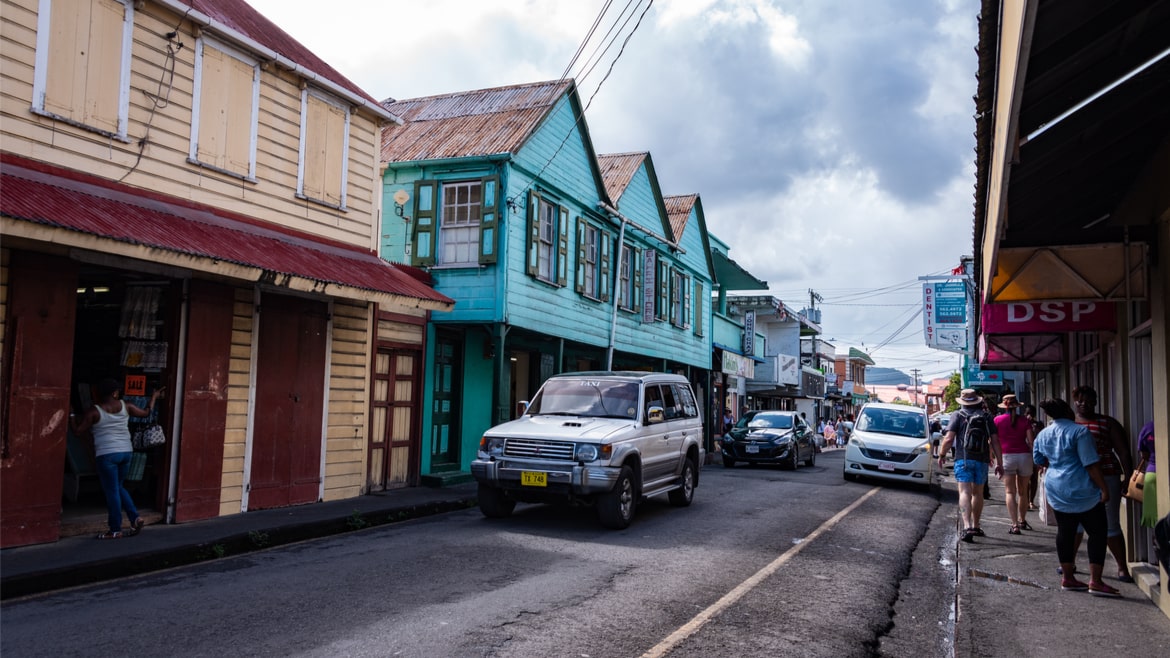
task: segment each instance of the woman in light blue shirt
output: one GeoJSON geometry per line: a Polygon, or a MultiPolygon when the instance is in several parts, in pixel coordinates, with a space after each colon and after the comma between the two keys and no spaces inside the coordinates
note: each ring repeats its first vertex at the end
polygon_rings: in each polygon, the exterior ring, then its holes
{"type": "Polygon", "coordinates": [[[1062,591],[1088,591],[1095,596],[1120,597],[1120,592],[1101,581],[1107,543],[1107,522],[1104,503],[1109,499],[1108,489],[1097,462],[1099,458],[1091,432],[1075,422],[1075,415],[1069,404],[1060,398],[1041,401],[1040,406],[1053,421],[1036,436],[1033,446],[1033,459],[1036,465],[1046,468],[1044,479],[1045,494],[1055,513],[1057,524],[1056,545],[1062,573],[1062,591]],[[1090,580],[1087,585],[1075,578],[1076,537],[1078,525],[1083,527],[1088,536],[1088,547],[1090,580]]]}

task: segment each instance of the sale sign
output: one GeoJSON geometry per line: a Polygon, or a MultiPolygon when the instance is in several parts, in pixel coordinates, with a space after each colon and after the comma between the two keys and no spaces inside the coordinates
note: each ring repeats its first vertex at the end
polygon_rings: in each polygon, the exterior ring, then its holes
{"type": "Polygon", "coordinates": [[[987,304],[983,306],[982,324],[984,333],[997,334],[1052,333],[1106,330],[1116,330],[1116,304],[1106,302],[1078,301],[1074,302],[1019,302],[1000,304],[987,304]]]}

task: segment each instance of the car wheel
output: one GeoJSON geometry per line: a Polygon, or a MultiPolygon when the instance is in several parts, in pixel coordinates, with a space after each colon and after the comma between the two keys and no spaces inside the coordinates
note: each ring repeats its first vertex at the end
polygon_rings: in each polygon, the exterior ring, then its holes
{"type": "Polygon", "coordinates": [[[789,457],[785,462],[784,467],[788,470],[795,470],[799,468],[798,447],[794,445],[790,451],[789,457]]]}
{"type": "Polygon", "coordinates": [[[735,459],[729,457],[725,454],[722,459],[722,463],[725,468],[733,468],[737,463],[735,459]]]}
{"type": "Polygon", "coordinates": [[[516,502],[505,495],[503,491],[490,485],[480,484],[478,488],[478,499],[480,510],[485,517],[492,518],[504,518],[509,516],[514,510],[516,502]]]}
{"type": "Polygon", "coordinates": [[[637,493],[633,478],[633,470],[628,466],[623,466],[612,491],[599,497],[597,503],[597,509],[600,522],[605,527],[615,529],[624,529],[629,526],[633,518],[637,502],[637,493]]]}
{"type": "Polygon", "coordinates": [[[847,481],[852,482],[857,481],[857,476],[847,471],[843,471],[843,478],[847,481]]]}
{"type": "Polygon", "coordinates": [[[680,487],[669,492],[668,497],[670,504],[679,507],[689,506],[693,499],[697,471],[693,461],[689,458],[685,460],[680,483],[680,487]]]}
{"type": "Polygon", "coordinates": [[[810,452],[808,457],[806,460],[806,465],[810,467],[814,467],[816,459],[816,451],[815,449],[810,452]]]}

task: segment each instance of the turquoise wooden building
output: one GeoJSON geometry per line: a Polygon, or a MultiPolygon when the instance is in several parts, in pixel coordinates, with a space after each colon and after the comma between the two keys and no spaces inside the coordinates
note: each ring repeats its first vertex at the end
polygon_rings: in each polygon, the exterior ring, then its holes
{"type": "Polygon", "coordinates": [[[383,103],[405,123],[386,127],[382,137],[383,187],[382,257],[428,271],[437,290],[457,301],[452,312],[432,313],[426,336],[426,375],[420,414],[422,480],[434,484],[459,478],[474,455],[483,430],[516,416],[545,379],[559,372],[608,368],[681,372],[701,386],[711,366],[710,313],[713,268],[697,194],[674,225],[648,153],[598,157],[593,148],[575,83],[567,80],[504,87],[383,103]]]}

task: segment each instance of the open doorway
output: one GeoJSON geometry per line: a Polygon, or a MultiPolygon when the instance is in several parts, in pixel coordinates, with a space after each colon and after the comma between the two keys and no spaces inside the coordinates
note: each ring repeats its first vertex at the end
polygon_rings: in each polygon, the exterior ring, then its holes
{"type": "MultiPolygon", "coordinates": [[[[70,402],[70,413],[81,414],[93,406],[95,384],[105,378],[114,378],[122,387],[122,399],[145,409],[154,390],[163,387],[173,392],[174,349],[180,292],[177,282],[155,276],[88,265],[80,270],[78,278],[70,402]]],[[[163,394],[149,418],[130,418],[130,431],[135,443],[130,473],[126,484],[142,517],[149,523],[159,522],[164,516],[170,457],[171,396],[163,394]],[[147,444],[146,429],[158,424],[167,438],[163,443],[147,444]]],[[[106,505],[94,467],[93,445],[91,436],[75,436],[71,430],[67,435],[62,502],[61,537],[99,532],[106,528],[106,505]]]]}

